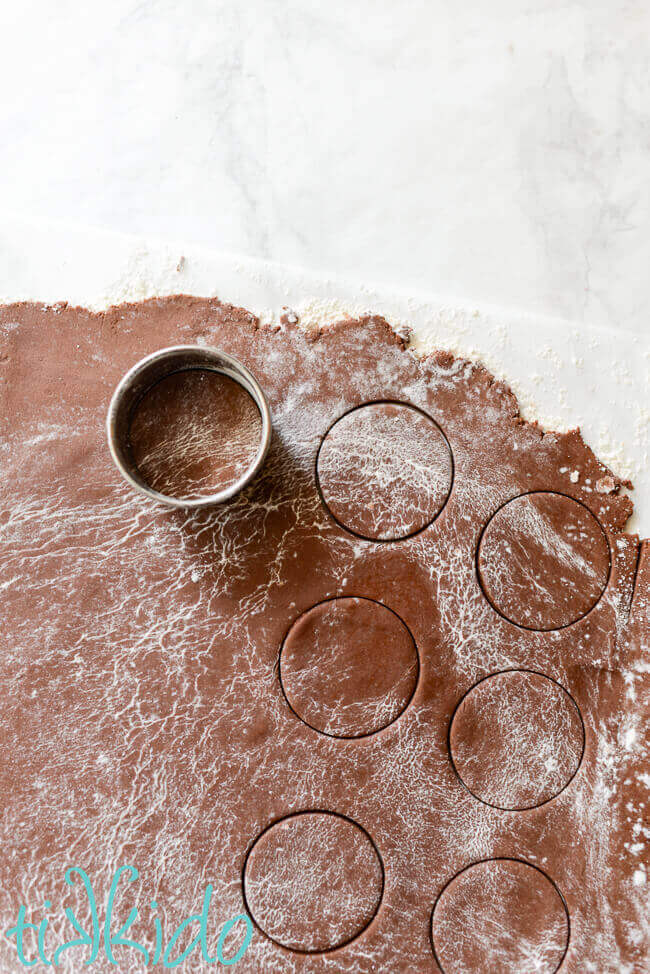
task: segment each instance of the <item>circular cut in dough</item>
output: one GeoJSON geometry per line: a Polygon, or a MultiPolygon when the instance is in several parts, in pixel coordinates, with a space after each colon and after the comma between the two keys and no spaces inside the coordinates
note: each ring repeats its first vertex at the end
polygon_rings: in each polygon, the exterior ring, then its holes
{"type": "Polygon", "coordinates": [[[520,860],[496,859],[476,863],[455,876],[444,889],[434,907],[431,923],[432,942],[437,961],[444,974],[551,974],[555,974],[562,963],[568,946],[569,920],[565,903],[557,888],[541,870],[520,860]]]}
{"type": "Polygon", "coordinates": [[[563,628],[581,619],[599,600],[607,584],[610,567],[610,550],[605,533],[594,515],[580,502],[555,492],[535,492],[514,498],[499,509],[487,524],[479,544],[477,561],[479,577],[484,593],[494,608],[509,621],[524,628],[541,631],[563,628]]]}
{"type": "Polygon", "coordinates": [[[317,477],[323,500],[329,512],[342,527],[365,539],[379,541],[395,541],[407,538],[429,525],[441,511],[450,493],[453,476],[452,456],[447,440],[435,422],[420,410],[403,403],[382,402],[363,405],[347,413],[331,427],[322,442],[317,461],[317,477]]]}
{"type": "Polygon", "coordinates": [[[383,892],[383,867],[376,847],[366,832],[352,820],[334,813],[315,811],[290,815],[267,828],[256,840],[247,858],[244,871],[244,892],[247,908],[261,931],[278,944],[299,952],[325,952],[347,944],[369,925],[377,911],[383,892]]]}
{"type": "Polygon", "coordinates": [[[502,672],[483,679],[462,698],[453,716],[449,736],[450,756],[460,779],[476,798],[495,807],[507,810],[523,810],[543,804],[558,795],[572,780],[581,762],[585,740],[583,722],[577,706],[567,691],[556,682],[538,673],[520,670],[502,672]]]}
{"type": "Polygon", "coordinates": [[[343,597],[318,604],[299,617],[288,633],[280,654],[280,681],[289,705],[303,721],[316,730],[334,737],[359,737],[374,733],[392,723],[406,708],[414,693],[419,673],[418,655],[412,635],[399,616],[382,604],[365,598],[343,597]]]}

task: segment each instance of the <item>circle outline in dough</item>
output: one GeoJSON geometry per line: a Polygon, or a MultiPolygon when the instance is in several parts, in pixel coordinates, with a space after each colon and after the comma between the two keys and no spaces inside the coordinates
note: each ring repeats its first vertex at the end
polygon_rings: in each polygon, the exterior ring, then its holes
{"type": "Polygon", "coordinates": [[[440,517],[448,503],[453,491],[455,476],[455,464],[454,455],[448,437],[440,425],[431,415],[421,408],[407,401],[383,398],[363,402],[351,407],[335,419],[329,426],[321,438],[314,463],[314,472],[316,487],[321,503],[329,517],[343,530],[359,539],[377,544],[392,544],[411,539],[426,530],[440,517]],[[441,506],[434,516],[423,525],[403,535],[392,538],[375,538],[361,533],[343,523],[331,510],[325,498],[321,485],[318,469],[320,454],[326,439],[335,426],[353,412],[373,405],[393,405],[411,409],[431,422],[442,436],[448,450],[450,461],[450,477],[447,493],[441,506]]]}
{"type": "Polygon", "coordinates": [[[268,940],[283,950],[300,955],[321,955],[333,953],[346,947],[368,930],[376,918],[383,901],[385,887],[386,873],[383,858],[375,841],[366,828],[353,818],[343,813],[323,808],[305,808],[282,815],[270,822],[254,839],[246,852],[241,872],[242,895],[245,909],[257,930],[268,940]],[[246,893],[246,871],[250,855],[257,844],[271,829],[287,820],[309,814],[314,815],[323,814],[341,819],[360,831],[369,842],[377,858],[380,869],[380,888],[376,906],[368,921],[361,929],[345,940],[333,946],[322,949],[310,949],[290,947],[268,934],[260,925],[250,907],[246,893]]]}
{"type": "Polygon", "coordinates": [[[513,667],[487,674],[470,687],[460,698],[455,706],[448,724],[447,733],[447,751],[452,768],[457,778],[463,787],[471,796],[482,804],[493,809],[506,812],[525,812],[540,808],[559,797],[573,782],[582,766],[586,749],[586,729],[581,710],[574,696],[557,680],[544,673],[530,668],[518,667],[513,667]],[[549,681],[557,686],[569,699],[576,709],[579,718],[582,734],[582,743],[579,761],[573,773],[560,790],[543,801],[532,805],[512,807],[501,806],[488,801],[474,793],[462,778],[454,760],[451,744],[451,733],[454,720],[459,709],[466,698],[479,686],[486,681],[507,673],[524,673],[538,676],[549,681]]]}
{"type": "Polygon", "coordinates": [[[400,720],[412,704],[419,685],[422,671],[422,665],[416,640],[410,628],[402,617],[393,609],[379,600],[365,596],[346,594],[323,599],[301,612],[293,619],[282,640],[277,660],[278,674],[278,680],[283,697],[290,710],[300,722],[322,736],[337,740],[363,740],[382,732],[400,720]],[[404,706],[389,722],[371,731],[358,734],[337,734],[323,730],[311,724],[297,712],[289,699],[282,676],[282,655],[287,639],[296,623],[308,613],[322,605],[347,599],[354,600],[361,600],[373,603],[392,613],[405,629],[412,642],[416,659],[416,675],[413,689],[404,706]]]}
{"type": "Polygon", "coordinates": [[[502,618],[519,629],[532,632],[553,632],[560,631],[578,623],[587,617],[600,603],[609,585],[612,573],[613,563],[611,548],[607,534],[599,519],[587,504],[577,498],[559,491],[546,489],[534,489],[513,496],[504,501],[489,517],[481,530],[476,548],[474,561],[476,575],[481,592],[494,611],[502,618]],[[549,494],[571,500],[585,509],[595,521],[603,535],[607,547],[608,557],[608,567],[606,580],[600,594],[594,603],[580,616],[560,626],[541,628],[530,626],[514,621],[495,605],[487,591],[480,568],[480,557],[481,547],[485,533],[492,521],[508,504],[525,497],[539,494],[549,494]]]}
{"type": "Polygon", "coordinates": [[[564,962],[571,942],[571,919],[567,903],[557,883],[542,869],[529,861],[513,856],[494,856],[471,862],[451,877],[444,885],[436,897],[429,919],[429,939],[435,962],[442,974],[454,974],[444,969],[436,951],[433,930],[433,923],[435,912],[439,902],[447,889],[454,881],[471,868],[488,863],[497,862],[513,862],[525,865],[537,871],[551,884],[558,896],[564,909],[567,922],[567,932],[565,948],[556,967],[551,974],[557,974],[564,962]]]}

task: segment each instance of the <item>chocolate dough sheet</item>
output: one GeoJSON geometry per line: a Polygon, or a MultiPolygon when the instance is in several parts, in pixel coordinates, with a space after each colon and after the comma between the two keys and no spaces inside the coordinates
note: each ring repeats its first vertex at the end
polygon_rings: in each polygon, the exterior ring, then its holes
{"type": "MultiPolygon", "coordinates": [[[[216,301],[178,296],[115,307],[101,314],[63,305],[19,304],[0,308],[1,484],[0,568],[2,652],[0,726],[1,827],[0,920],[3,932],[15,927],[21,905],[34,925],[49,917],[41,943],[47,957],[76,936],[63,908],[92,930],[87,891],[71,867],[83,868],[97,896],[100,925],[110,882],[120,865],[138,869],[123,876],[114,905],[113,934],[138,909],[126,936],[142,947],[113,946],[118,969],[129,974],[156,956],[155,917],[167,943],[182,920],[201,911],[207,885],[213,887],[205,938],[210,957],[226,922],[247,913],[253,934],[235,968],[247,972],[419,972],[525,974],[647,971],[647,740],[650,547],[623,530],[633,507],[618,477],[597,460],[577,431],[557,435],[521,419],[513,393],[478,364],[442,352],[419,360],[380,317],[346,320],[323,332],[304,333],[291,315],[278,328],[263,327],[251,313],[216,301]],[[111,462],[103,430],[108,401],[120,377],[141,357],[163,346],[206,342],[238,357],[257,376],[269,399],[274,430],[271,451],[259,478],[231,502],[201,514],[167,510],[131,491],[111,462]]],[[[77,945],[58,954],[58,969],[79,971],[94,947],[77,945]]],[[[1,970],[22,971],[13,936],[0,938],[1,970]]],[[[235,957],[247,928],[240,919],[220,948],[235,957]]],[[[212,970],[197,941],[184,969],[212,970]]],[[[113,971],[101,942],[90,970],[113,971]]],[[[201,929],[197,920],[168,957],[176,957],[201,929]]],[[[37,932],[26,931],[26,958],[37,958],[37,932]]]]}

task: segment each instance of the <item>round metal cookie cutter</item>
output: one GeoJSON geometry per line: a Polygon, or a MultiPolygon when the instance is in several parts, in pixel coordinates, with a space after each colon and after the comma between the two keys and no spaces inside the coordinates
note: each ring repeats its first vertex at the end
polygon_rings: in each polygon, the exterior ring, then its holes
{"type": "Polygon", "coordinates": [[[189,509],[203,508],[223,503],[234,496],[250,483],[262,467],[270,446],[272,430],[269,407],[263,390],[250,370],[232,356],[214,347],[187,345],[181,345],[161,349],[143,358],[126,373],[115,390],[109,406],[106,423],[109,448],[115,464],[126,481],[137,491],[169,507],[189,509]],[[160,492],[150,487],[141,476],[133,459],[130,446],[130,428],[134,411],[146,393],[162,379],[172,374],[188,370],[210,370],[224,375],[238,383],[254,400],[261,416],[261,434],[257,452],[243,475],[227,487],[214,493],[191,499],[178,498],[160,492]]]}

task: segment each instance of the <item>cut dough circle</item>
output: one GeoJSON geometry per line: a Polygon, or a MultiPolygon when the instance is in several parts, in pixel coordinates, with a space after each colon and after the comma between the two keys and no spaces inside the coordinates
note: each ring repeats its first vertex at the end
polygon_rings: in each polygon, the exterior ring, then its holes
{"type": "Polygon", "coordinates": [[[364,829],[352,820],[335,813],[320,811],[309,811],[291,815],[273,824],[258,836],[248,855],[244,871],[244,891],[247,908],[261,931],[281,946],[304,953],[325,952],[347,944],[369,925],[377,911],[383,894],[384,876],[382,862],[376,847],[364,829]]]}
{"type": "Polygon", "coordinates": [[[521,495],[504,504],[487,523],[479,543],[477,563],[479,577],[484,593],[494,608],[509,621],[524,628],[541,631],[563,628],[583,618],[599,600],[607,585],[610,568],[610,551],[606,536],[598,521],[585,505],[565,495],[544,491],[521,495]]]}
{"type": "Polygon", "coordinates": [[[334,737],[359,737],[371,734],[389,725],[404,711],[412,697],[418,680],[419,664],[416,647],[411,633],[397,614],[382,604],[366,598],[343,597],[320,603],[301,615],[291,628],[282,646],[279,669],[281,684],[288,703],[300,719],[316,730],[334,737]]]}
{"type": "Polygon", "coordinates": [[[462,698],[452,718],[449,736],[450,756],[460,779],[476,798],[495,807],[507,810],[522,810],[538,806],[557,796],[570,782],[578,770],[584,750],[584,726],[578,707],[567,691],[555,681],[535,672],[516,670],[494,674],[482,680],[462,698]]]}
{"type": "Polygon", "coordinates": [[[450,493],[453,476],[453,462],[448,442],[438,425],[427,415],[409,404],[393,402],[376,402],[360,406],[343,415],[330,429],[322,441],[317,460],[317,476],[322,498],[329,512],[342,527],[365,539],[379,541],[396,541],[405,539],[427,527],[440,513],[450,493]]]}
{"type": "Polygon", "coordinates": [[[539,869],[521,860],[511,859],[494,859],[476,863],[457,874],[443,890],[434,907],[431,923],[432,945],[439,965],[444,974],[522,974],[528,972],[539,974],[555,974],[561,965],[567,950],[569,937],[569,917],[563,898],[554,883],[539,869]]]}

